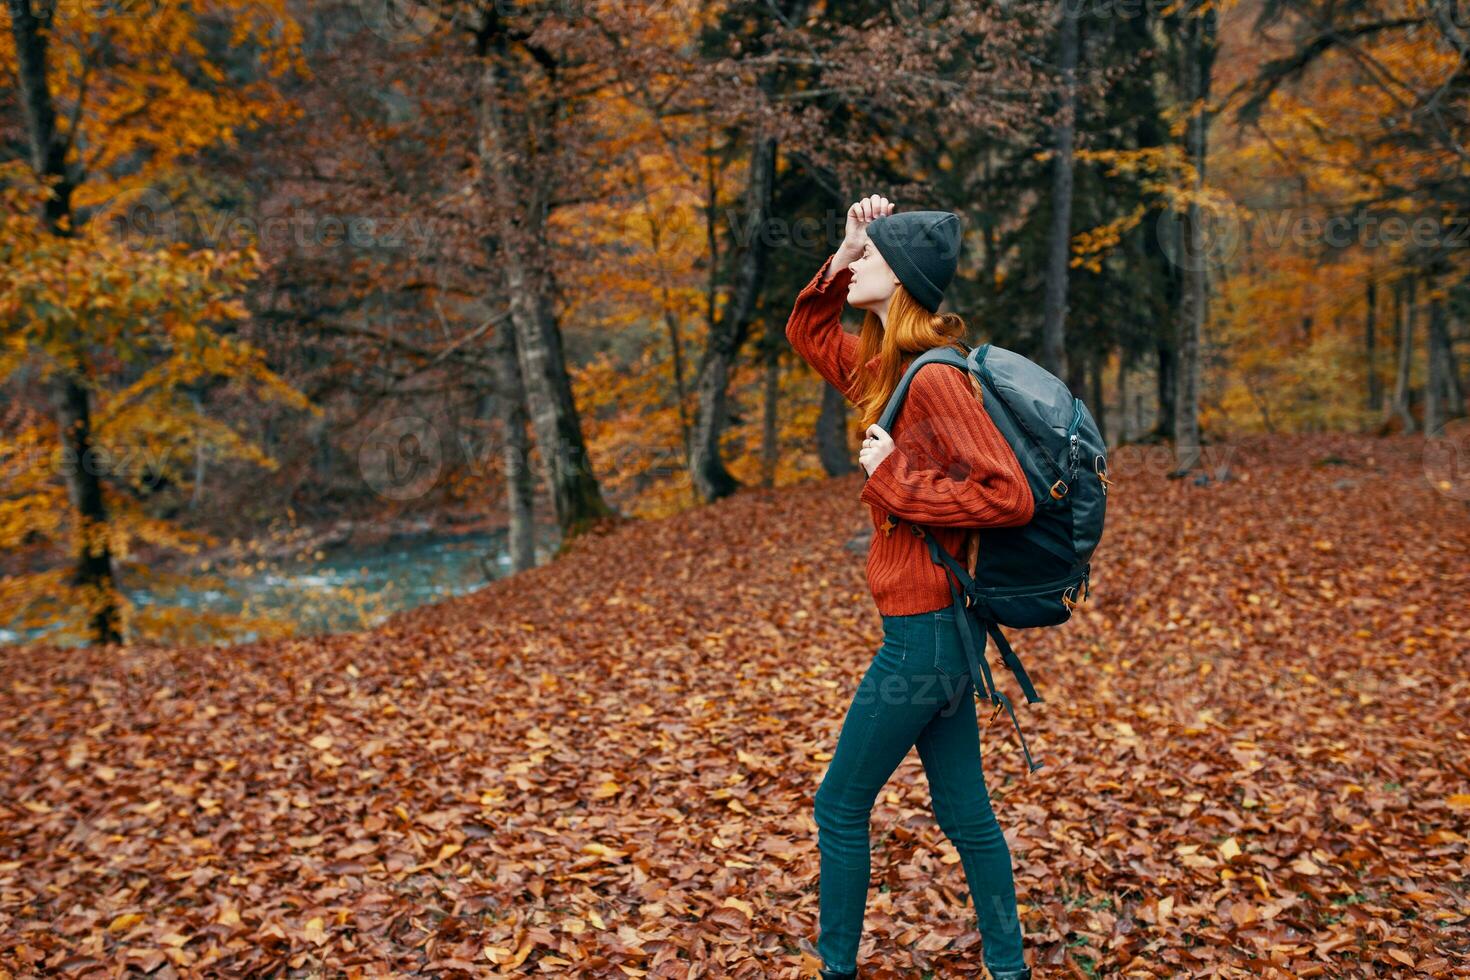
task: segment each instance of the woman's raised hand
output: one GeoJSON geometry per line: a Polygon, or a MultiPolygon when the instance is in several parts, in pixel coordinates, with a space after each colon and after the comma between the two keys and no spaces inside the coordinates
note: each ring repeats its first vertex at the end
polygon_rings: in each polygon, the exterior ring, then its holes
{"type": "Polygon", "coordinates": [[[858,200],[847,210],[845,237],[842,248],[852,260],[862,255],[863,247],[867,240],[867,226],[874,219],[891,214],[895,206],[886,198],[875,194],[858,200]]]}

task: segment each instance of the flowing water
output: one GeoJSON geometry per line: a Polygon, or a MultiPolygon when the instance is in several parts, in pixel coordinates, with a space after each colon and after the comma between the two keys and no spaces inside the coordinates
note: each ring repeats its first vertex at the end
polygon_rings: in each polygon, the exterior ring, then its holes
{"type": "MultiPolygon", "coordinates": [[[[230,574],[223,588],[204,583],[198,588],[182,588],[161,596],[146,588],[124,588],[131,601],[139,607],[158,606],[218,615],[263,614],[292,621],[299,635],[367,629],[398,611],[466,594],[512,572],[506,530],[457,535],[407,535],[366,547],[341,547],[324,551],[321,560],[276,563],[244,574],[230,574]]],[[[558,529],[537,527],[536,564],[547,561],[559,543],[558,529]]],[[[0,626],[0,645],[45,640],[46,629],[16,631],[0,626]]],[[[259,638],[256,630],[242,629],[217,638],[213,642],[244,642],[259,638]]],[[[70,646],[64,639],[51,641],[70,646]]]]}

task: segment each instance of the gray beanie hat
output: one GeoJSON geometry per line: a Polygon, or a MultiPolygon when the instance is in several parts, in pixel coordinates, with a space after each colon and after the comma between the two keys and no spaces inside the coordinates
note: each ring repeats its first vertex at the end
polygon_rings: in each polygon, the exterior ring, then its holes
{"type": "Polygon", "coordinates": [[[868,237],[911,295],[930,312],[936,312],[956,269],[961,240],[959,217],[954,212],[926,210],[891,214],[872,220],[867,227],[868,237]]]}

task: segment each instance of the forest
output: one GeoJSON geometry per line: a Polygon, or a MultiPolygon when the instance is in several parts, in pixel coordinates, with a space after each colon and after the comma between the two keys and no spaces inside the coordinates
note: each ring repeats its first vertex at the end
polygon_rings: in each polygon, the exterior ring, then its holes
{"type": "Polygon", "coordinates": [[[1465,286],[1463,32],[1449,3],[1339,12],[1334,4],[1146,5],[784,5],[347,3],[59,4],[37,0],[10,8],[0,45],[0,187],[4,194],[3,315],[3,637],[56,643],[217,642],[311,632],[309,603],[355,612],[343,625],[366,627],[394,609],[348,574],[328,586],[214,605],[199,595],[242,593],[247,577],[399,535],[481,532],[473,585],[536,565],[596,522],[661,517],[754,487],[780,487],[857,470],[842,399],[791,352],[781,330],[795,293],[838,242],[847,204],[871,191],[910,208],[954,209],[965,221],[962,263],[945,303],[966,318],[972,344],[991,342],[1034,358],[1087,402],[1111,446],[1168,444],[1182,473],[1232,435],[1336,431],[1419,436],[1431,471],[1463,469],[1465,286]]]}

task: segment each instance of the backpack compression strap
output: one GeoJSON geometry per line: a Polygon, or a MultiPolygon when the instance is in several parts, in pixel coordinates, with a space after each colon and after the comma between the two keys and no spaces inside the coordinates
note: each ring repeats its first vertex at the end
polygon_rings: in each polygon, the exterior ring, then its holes
{"type": "Polygon", "coordinates": [[[969,583],[969,576],[939,544],[927,527],[921,526],[935,564],[948,567],[954,575],[947,575],[946,580],[953,599],[956,623],[965,648],[977,700],[984,700],[994,705],[996,714],[1004,707],[1013,723],[1030,771],[1042,768],[1042,764],[1033,761],[1010,699],[996,687],[984,655],[987,634],[994,639],[1003,661],[1016,678],[1030,703],[1042,702],[1023,667],[995,620],[981,617],[985,630],[976,637],[975,621],[971,617],[962,592],[956,586],[956,580],[969,583]]]}

